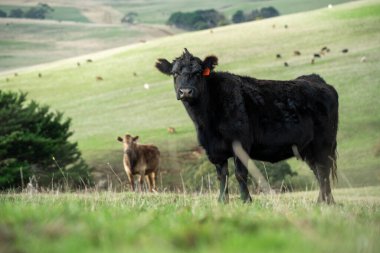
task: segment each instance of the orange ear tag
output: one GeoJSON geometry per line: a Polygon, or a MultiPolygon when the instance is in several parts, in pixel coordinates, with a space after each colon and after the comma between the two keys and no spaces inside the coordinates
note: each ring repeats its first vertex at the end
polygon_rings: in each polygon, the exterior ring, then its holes
{"type": "Polygon", "coordinates": [[[210,68],[205,68],[202,74],[204,76],[209,76],[210,74],[210,68]]]}

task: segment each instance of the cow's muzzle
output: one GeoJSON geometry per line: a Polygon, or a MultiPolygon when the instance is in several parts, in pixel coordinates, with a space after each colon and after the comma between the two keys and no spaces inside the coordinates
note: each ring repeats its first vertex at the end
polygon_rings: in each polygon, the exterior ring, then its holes
{"type": "Polygon", "coordinates": [[[178,99],[181,100],[190,100],[194,98],[195,98],[196,94],[196,90],[193,88],[180,88],[178,91],[178,99]]]}

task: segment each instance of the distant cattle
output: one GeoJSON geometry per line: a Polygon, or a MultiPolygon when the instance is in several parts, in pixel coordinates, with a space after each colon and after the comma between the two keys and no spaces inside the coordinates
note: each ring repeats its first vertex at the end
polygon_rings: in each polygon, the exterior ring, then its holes
{"type": "Polygon", "coordinates": [[[320,58],[321,57],[319,53],[315,53],[314,52],[313,57],[318,58],[320,58]]]}
{"type": "Polygon", "coordinates": [[[14,72],[14,76],[17,77],[18,75],[17,71],[15,74],[14,72]]]}
{"type": "Polygon", "coordinates": [[[344,49],[343,48],[342,53],[348,53],[349,50],[348,49],[344,49]]]}
{"type": "Polygon", "coordinates": [[[133,76],[136,77],[139,75],[135,72],[133,72],[133,76]]]}
{"type": "Polygon", "coordinates": [[[176,133],[176,131],[174,127],[168,127],[167,130],[168,133],[172,134],[176,133]]]}
{"type": "Polygon", "coordinates": [[[284,62],[284,66],[287,67],[290,65],[286,62],[284,62]]]}
{"type": "Polygon", "coordinates": [[[186,49],[182,55],[171,62],[165,59],[157,59],[156,68],[164,74],[172,75],[174,79],[174,87],[177,99],[181,100],[195,126],[199,142],[205,150],[209,160],[215,165],[220,183],[219,201],[228,202],[228,162],[229,157],[234,157],[236,178],[239,184],[241,199],[246,202],[251,200],[247,185],[248,171],[243,162],[233,150],[233,144],[240,143],[242,147],[252,159],[270,162],[274,163],[295,156],[306,162],[312,170],[319,182],[320,190],[318,202],[333,203],[329,175],[336,179],[336,140],[338,125],[338,95],[335,89],[316,74],[301,76],[291,81],[264,80],[222,72],[213,71],[218,62],[217,56],[209,56],[203,60],[194,56],[186,49]]]}
{"type": "Polygon", "coordinates": [[[311,64],[314,64],[315,63],[315,59],[313,57],[311,60],[311,64]]]}
{"type": "Polygon", "coordinates": [[[92,59],[88,59],[86,60],[88,63],[92,63],[94,61],[92,59]]]}
{"type": "Polygon", "coordinates": [[[80,67],[81,63],[80,65],[80,62],[77,62],[77,66],[80,67]]]}
{"type": "Polygon", "coordinates": [[[360,62],[366,62],[367,60],[367,59],[364,55],[362,58],[361,56],[360,62]]]}
{"type": "Polygon", "coordinates": [[[278,59],[282,58],[281,54],[276,54],[276,58],[278,59]]]}
{"type": "Polygon", "coordinates": [[[99,81],[103,81],[104,79],[100,76],[96,76],[96,80],[99,81]]]}
{"type": "Polygon", "coordinates": [[[300,56],[301,54],[301,52],[297,50],[295,51],[294,52],[295,57],[296,56],[300,56]]]}
{"type": "Polygon", "coordinates": [[[42,74],[40,73],[38,73],[38,77],[41,78],[42,78],[42,74]]]}
{"type": "Polygon", "coordinates": [[[330,49],[326,46],[325,46],[321,49],[321,53],[329,53],[330,51],[330,49]]]}
{"type": "Polygon", "coordinates": [[[287,23],[286,25],[285,23],[284,28],[287,29],[288,27],[287,23]]]}
{"type": "Polygon", "coordinates": [[[134,181],[134,175],[139,175],[139,180],[138,178],[140,192],[142,191],[143,183],[146,177],[149,188],[149,192],[156,191],[156,175],[157,175],[160,157],[160,153],[157,147],[152,145],[146,145],[138,144],[137,141],[139,137],[138,136],[134,137],[127,133],[123,138],[118,136],[117,140],[123,143],[123,148],[124,152],[123,161],[124,168],[127,174],[129,181],[131,185],[131,190],[134,191],[135,190],[134,181]]]}

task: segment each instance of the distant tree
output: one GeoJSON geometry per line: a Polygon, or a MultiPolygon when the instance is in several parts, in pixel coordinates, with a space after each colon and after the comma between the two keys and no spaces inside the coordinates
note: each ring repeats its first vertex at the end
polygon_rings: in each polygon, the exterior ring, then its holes
{"type": "Polygon", "coordinates": [[[47,11],[47,9],[38,7],[33,7],[26,11],[26,13],[24,15],[25,18],[36,19],[45,19],[47,11]]]}
{"type": "Polygon", "coordinates": [[[0,18],[2,18],[7,17],[7,13],[5,11],[1,10],[0,11],[0,18]]]}
{"type": "Polygon", "coordinates": [[[266,7],[261,9],[260,11],[262,19],[263,18],[269,18],[281,15],[279,13],[274,7],[270,6],[271,7],[266,7]]]}
{"type": "Polygon", "coordinates": [[[261,13],[258,9],[253,10],[247,17],[247,20],[251,21],[258,20],[262,18],[261,13]]]}
{"type": "Polygon", "coordinates": [[[288,179],[293,176],[297,175],[297,173],[292,171],[290,166],[287,162],[283,161],[274,164],[266,162],[255,162],[256,165],[262,174],[268,181],[272,188],[280,188],[281,186],[289,188],[288,182],[287,178],[288,179]]]}
{"type": "Polygon", "coordinates": [[[5,92],[0,90],[0,189],[15,188],[21,186],[21,175],[26,179],[33,175],[36,177],[40,186],[51,186],[52,181],[55,184],[61,183],[71,186],[77,186],[81,185],[85,182],[90,185],[92,181],[89,167],[82,158],[76,143],[71,143],[68,139],[74,133],[69,130],[71,121],[70,119],[63,120],[63,114],[59,112],[54,113],[50,111],[48,106],[40,106],[34,101],[26,102],[26,93],[5,92]]]}
{"type": "Polygon", "coordinates": [[[184,13],[180,12],[176,12],[171,15],[166,23],[170,25],[175,25],[176,27],[188,30],[199,30],[206,29],[219,26],[224,25],[228,23],[228,21],[222,13],[220,13],[213,9],[208,10],[196,10],[198,11],[184,13]]]}
{"type": "Polygon", "coordinates": [[[236,11],[234,15],[233,14],[232,19],[233,23],[241,23],[246,21],[246,18],[243,11],[241,10],[237,10],[239,11],[236,11]]]}
{"type": "Polygon", "coordinates": [[[136,23],[136,19],[138,15],[138,13],[134,12],[128,12],[121,20],[122,23],[128,23],[132,24],[136,23]]]}
{"type": "Polygon", "coordinates": [[[42,8],[43,8],[49,11],[52,11],[53,13],[54,9],[55,8],[53,8],[47,4],[43,3],[40,3],[36,6],[42,8]]]}
{"type": "Polygon", "coordinates": [[[24,15],[24,11],[19,8],[17,9],[12,9],[10,12],[9,17],[16,18],[22,18],[24,15]]]}

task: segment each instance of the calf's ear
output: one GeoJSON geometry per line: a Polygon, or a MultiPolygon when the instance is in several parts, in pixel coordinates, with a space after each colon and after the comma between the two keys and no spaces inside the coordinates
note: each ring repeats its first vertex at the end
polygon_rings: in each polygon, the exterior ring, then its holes
{"type": "Polygon", "coordinates": [[[217,57],[212,55],[213,56],[208,56],[204,59],[203,64],[202,62],[203,68],[204,70],[208,68],[209,70],[213,70],[214,69],[217,64],[218,66],[218,59],[217,57]]]}
{"type": "Polygon", "coordinates": [[[156,68],[161,72],[167,75],[171,75],[172,67],[173,67],[171,63],[165,59],[158,59],[155,65],[156,68]]]}
{"type": "Polygon", "coordinates": [[[135,136],[134,138],[133,136],[133,141],[137,141],[139,138],[139,136],[135,136]]]}
{"type": "Polygon", "coordinates": [[[117,141],[122,142],[123,142],[123,139],[121,137],[117,137],[117,141]]]}

